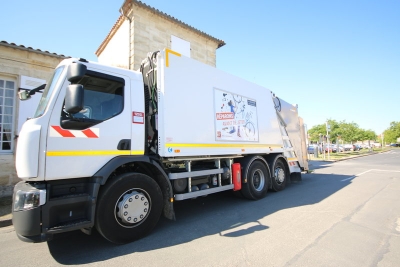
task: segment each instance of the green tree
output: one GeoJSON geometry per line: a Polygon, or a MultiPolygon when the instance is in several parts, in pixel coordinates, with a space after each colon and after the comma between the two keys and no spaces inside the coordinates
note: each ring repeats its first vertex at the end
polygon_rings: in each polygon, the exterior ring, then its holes
{"type": "Polygon", "coordinates": [[[371,130],[363,130],[362,135],[362,139],[359,140],[376,140],[377,136],[375,132],[371,130]]]}
{"type": "MultiPolygon", "coordinates": [[[[330,142],[335,143],[340,139],[346,142],[352,142],[368,140],[376,140],[376,134],[371,130],[367,130],[361,129],[355,122],[348,123],[345,121],[336,122],[338,121],[329,118],[328,123],[330,126],[330,130],[329,134],[330,138],[330,142]]],[[[327,131],[326,124],[320,124],[311,128],[308,132],[310,137],[310,141],[317,142],[320,134],[325,135],[327,131]]]]}
{"type": "MultiPolygon", "coordinates": [[[[310,137],[310,141],[315,142],[319,141],[319,139],[320,135],[325,136],[327,135],[327,126],[325,122],[324,124],[320,124],[315,126],[308,130],[308,133],[310,137]]],[[[327,121],[330,127],[329,135],[330,139],[330,142],[335,142],[338,136],[338,133],[340,133],[340,130],[338,122],[334,120],[331,119],[327,121]]]]}
{"type": "Polygon", "coordinates": [[[396,143],[398,138],[400,137],[400,122],[391,122],[390,125],[390,127],[384,131],[384,141],[387,143],[396,143]]]}
{"type": "Polygon", "coordinates": [[[322,135],[326,134],[326,128],[325,124],[319,124],[321,125],[317,125],[308,130],[309,137],[310,138],[308,139],[314,143],[319,142],[319,135],[322,134],[322,135]]]}
{"type": "Polygon", "coordinates": [[[355,123],[354,122],[350,123],[348,123],[344,121],[343,121],[339,123],[340,127],[341,135],[341,139],[345,141],[346,142],[354,142],[359,140],[360,134],[359,126],[355,123]]]}

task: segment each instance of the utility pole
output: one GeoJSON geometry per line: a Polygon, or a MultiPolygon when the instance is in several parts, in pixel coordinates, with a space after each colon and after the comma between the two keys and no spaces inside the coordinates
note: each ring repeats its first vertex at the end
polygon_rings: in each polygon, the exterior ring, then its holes
{"type": "Polygon", "coordinates": [[[319,135],[319,139],[321,147],[321,153],[323,153],[323,158],[325,161],[325,155],[324,142],[324,138],[323,134],[320,133],[319,135]]]}
{"type": "Polygon", "coordinates": [[[327,145],[328,157],[328,161],[330,158],[330,152],[329,137],[330,125],[328,123],[328,119],[326,122],[326,127],[327,137],[326,135],[327,139],[327,145]]]}

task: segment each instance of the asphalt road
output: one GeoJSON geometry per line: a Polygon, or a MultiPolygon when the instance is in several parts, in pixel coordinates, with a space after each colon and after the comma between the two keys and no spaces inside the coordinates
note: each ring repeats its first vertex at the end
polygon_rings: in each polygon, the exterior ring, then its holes
{"type": "Polygon", "coordinates": [[[91,236],[87,236],[79,231],[59,236],[54,240],[47,243],[29,244],[18,240],[11,226],[0,229],[0,266],[48,266],[71,265],[100,266],[353,266],[400,266],[400,150],[334,163],[326,163],[318,165],[313,173],[303,175],[303,182],[288,185],[284,191],[276,193],[270,192],[265,199],[254,201],[236,198],[228,192],[176,203],[177,221],[161,220],[153,233],[149,236],[131,244],[116,246],[104,240],[96,233],[91,236]]]}

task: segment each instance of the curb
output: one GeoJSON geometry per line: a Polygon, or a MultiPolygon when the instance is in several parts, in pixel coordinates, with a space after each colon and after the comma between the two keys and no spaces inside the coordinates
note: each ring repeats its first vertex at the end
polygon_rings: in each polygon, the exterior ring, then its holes
{"type": "MultiPolygon", "coordinates": [[[[390,152],[391,150],[387,151],[383,151],[367,153],[360,155],[356,155],[343,158],[335,160],[322,160],[324,159],[318,160],[314,160],[317,161],[329,163],[333,163],[342,161],[349,160],[356,158],[368,156],[378,154],[390,152]]],[[[311,168],[306,172],[308,173],[312,173],[316,170],[311,168]]],[[[314,161],[312,160],[308,160],[310,166],[310,162],[314,161]]]]}
{"type": "MultiPolygon", "coordinates": [[[[320,160],[316,160],[314,161],[330,162],[332,163],[340,161],[348,160],[360,157],[370,156],[371,155],[384,153],[391,152],[389,151],[382,151],[378,152],[375,152],[367,153],[359,155],[355,155],[339,159],[333,160],[326,160],[322,159],[320,160]]],[[[309,160],[310,163],[310,161],[312,162],[313,160],[309,160]]]]}
{"type": "Polygon", "coordinates": [[[8,196],[6,196],[0,197],[0,227],[6,227],[12,225],[12,196],[10,195],[8,196]]]}
{"type": "Polygon", "coordinates": [[[0,220],[0,228],[10,226],[12,225],[12,219],[8,219],[4,220],[0,220]]]}

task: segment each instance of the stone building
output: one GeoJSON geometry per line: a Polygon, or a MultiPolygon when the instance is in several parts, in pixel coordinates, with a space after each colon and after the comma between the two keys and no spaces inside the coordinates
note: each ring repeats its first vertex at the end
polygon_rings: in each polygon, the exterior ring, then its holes
{"type": "Polygon", "coordinates": [[[216,50],[224,45],[225,42],[194,28],[175,18],[145,4],[136,0],[125,0],[120,10],[121,15],[109,33],[96,52],[99,62],[125,68],[137,70],[140,66],[141,61],[146,57],[148,52],[152,52],[168,48],[190,57],[204,63],[214,66],[216,65],[216,50]]]}
{"type": "Polygon", "coordinates": [[[54,69],[65,56],[56,54],[11,43],[2,40],[0,43],[0,196],[3,194],[11,194],[12,186],[18,181],[15,170],[14,159],[16,142],[19,130],[23,122],[29,117],[33,116],[36,107],[40,98],[40,94],[35,95],[30,101],[20,102],[17,96],[18,88],[32,89],[46,82],[50,77],[54,69]]]}

